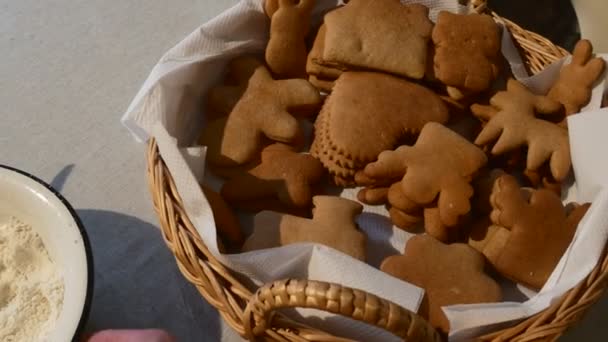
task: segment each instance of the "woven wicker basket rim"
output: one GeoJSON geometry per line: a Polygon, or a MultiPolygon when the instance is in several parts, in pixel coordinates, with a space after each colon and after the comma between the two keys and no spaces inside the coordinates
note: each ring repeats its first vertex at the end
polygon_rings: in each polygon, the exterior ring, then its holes
{"type": "MultiPolygon", "coordinates": [[[[178,267],[186,279],[192,283],[209,304],[215,307],[227,323],[240,335],[249,339],[259,337],[279,341],[344,341],[348,340],[291,320],[279,314],[273,314],[276,307],[302,306],[308,301],[321,301],[323,305],[311,306],[331,311],[328,299],[336,293],[344,294],[353,291],[366,297],[365,306],[390,308],[390,314],[382,319],[394,319],[390,325],[384,322],[363,307],[363,314],[370,317],[357,317],[357,306],[345,314],[394,331],[408,330],[403,333],[411,340],[432,341],[439,340],[438,336],[423,319],[403,309],[393,308],[390,302],[373,299],[371,295],[335,284],[327,284],[302,280],[286,280],[265,285],[254,294],[231,271],[218,261],[204,244],[186,213],[170,173],[160,155],[155,140],[151,139],[148,144],[147,155],[147,175],[149,188],[165,242],[174,255],[178,267]],[[301,288],[307,291],[306,296],[300,297],[292,288],[301,288]],[[289,302],[276,301],[273,296],[284,299],[289,302]]],[[[583,281],[544,311],[511,326],[481,337],[485,341],[513,341],[554,340],[579,321],[588,308],[600,298],[608,284],[608,260],[605,250],[600,262],[583,281]]],[[[540,71],[547,65],[564,56],[568,53],[540,35],[527,30],[487,9],[487,0],[473,0],[469,3],[473,11],[490,14],[496,21],[504,24],[508,29],[521,49],[527,68],[533,73],[540,71]]]]}

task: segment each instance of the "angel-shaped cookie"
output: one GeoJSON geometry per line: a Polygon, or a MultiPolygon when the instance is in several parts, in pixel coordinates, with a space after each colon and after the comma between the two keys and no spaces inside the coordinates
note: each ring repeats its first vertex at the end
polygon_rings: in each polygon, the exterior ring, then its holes
{"type": "Polygon", "coordinates": [[[476,226],[471,235],[471,245],[482,252],[498,272],[515,281],[539,289],[543,286],[571,242],[579,222],[590,205],[571,205],[564,207],[559,196],[549,190],[544,189],[536,190],[521,188],[514,177],[510,175],[502,175],[495,182],[490,200],[493,208],[490,217],[492,224],[480,225],[476,226]]]}
{"type": "MultiPolygon", "coordinates": [[[[248,79],[242,96],[233,105],[230,101],[243,85],[223,88],[222,92],[232,94],[223,106],[232,109],[228,115],[214,120],[208,123],[201,134],[200,143],[208,147],[206,157],[208,162],[215,166],[233,166],[242,165],[256,158],[263,146],[265,139],[286,143],[294,143],[300,141],[302,134],[298,121],[291,113],[298,110],[313,108],[322,102],[318,90],[307,81],[301,79],[273,80],[268,70],[257,61],[258,65],[248,79]]],[[[255,61],[248,61],[247,65],[255,64],[255,61]]]]}
{"type": "Polygon", "coordinates": [[[568,134],[567,130],[551,122],[534,117],[536,113],[548,115],[558,113],[561,108],[561,104],[545,96],[534,95],[523,84],[511,78],[507,84],[507,90],[499,92],[490,99],[490,106],[476,104],[470,107],[475,116],[487,122],[475,140],[475,144],[482,146],[487,145],[496,140],[491,152],[496,156],[523,146],[527,146],[527,170],[537,170],[545,161],[550,160],[551,175],[558,181],[562,181],[568,174],[571,164],[568,134]]]}
{"type": "Polygon", "coordinates": [[[331,196],[314,196],[313,201],[314,207],[313,218],[309,219],[290,215],[271,212],[264,212],[256,215],[255,224],[253,232],[243,245],[243,251],[248,251],[281,246],[301,242],[312,242],[326,245],[360,260],[365,260],[366,252],[366,236],[358,228],[355,220],[364,208],[356,202],[343,198],[331,196]]]}
{"type": "Polygon", "coordinates": [[[605,67],[605,61],[601,58],[597,57],[593,58],[593,48],[590,41],[586,40],[580,40],[576,45],[573,52],[571,64],[566,65],[561,69],[559,77],[550,89],[547,95],[550,98],[563,104],[567,115],[576,113],[589,102],[593,85],[602,74],[605,67]]]}

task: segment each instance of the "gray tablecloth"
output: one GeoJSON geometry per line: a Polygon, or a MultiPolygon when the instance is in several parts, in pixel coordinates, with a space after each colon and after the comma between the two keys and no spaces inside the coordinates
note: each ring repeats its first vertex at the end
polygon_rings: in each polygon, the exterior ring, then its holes
{"type": "MultiPolygon", "coordinates": [[[[227,329],[217,314],[181,276],[161,238],[146,187],[144,145],[135,143],[119,122],[119,118],[153,65],[164,52],[196,27],[238,0],[194,0],[70,1],[66,0],[46,1],[0,1],[0,162],[29,171],[60,188],[79,213],[91,238],[95,262],[95,291],[88,329],[157,327],[169,330],[181,341],[198,341],[237,340],[234,333],[227,329]]],[[[608,301],[603,300],[566,340],[608,339],[608,331],[601,322],[608,312],[608,301]]]]}

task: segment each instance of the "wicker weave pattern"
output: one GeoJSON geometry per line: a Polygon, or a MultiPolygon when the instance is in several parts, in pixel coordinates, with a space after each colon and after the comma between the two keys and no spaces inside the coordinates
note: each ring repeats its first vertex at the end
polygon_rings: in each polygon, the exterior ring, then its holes
{"type": "Polygon", "coordinates": [[[546,66],[563,57],[568,55],[568,52],[542,36],[524,29],[510,20],[501,17],[496,13],[490,10],[487,6],[487,0],[471,0],[470,5],[472,11],[491,15],[497,23],[501,23],[509,30],[520,48],[520,52],[527,68],[529,72],[534,74],[540,72],[546,66]]]}
{"type": "Polygon", "coordinates": [[[365,292],[335,284],[314,281],[289,279],[278,281],[260,288],[251,299],[245,310],[245,331],[248,338],[262,334],[267,328],[269,319],[275,309],[293,307],[314,308],[349,317],[371,324],[389,331],[396,335],[409,341],[441,341],[439,334],[424,320],[420,318],[415,314],[391,302],[365,292]]]}
{"type": "MultiPolygon", "coordinates": [[[[394,304],[364,292],[333,284],[298,280],[288,280],[263,286],[253,295],[251,291],[212,255],[201,239],[186,214],[172,178],[160,155],[155,141],[151,138],[147,152],[147,168],[148,182],[154,208],[158,215],[163,236],[168,247],[173,253],[180,271],[198,290],[205,299],[217,309],[227,323],[238,333],[246,338],[261,337],[276,341],[312,341],[343,342],[347,340],[287,319],[274,310],[283,307],[313,307],[348,316],[386,329],[402,337],[408,336],[410,341],[437,341],[439,337],[422,318],[394,304]]],[[[601,261],[586,279],[546,310],[511,327],[482,337],[484,341],[514,341],[555,340],[569,327],[579,321],[587,309],[599,299],[608,285],[608,259],[604,253],[601,261]]],[[[530,71],[536,73],[548,64],[567,54],[564,50],[539,35],[527,31],[487,9],[485,0],[471,0],[471,8],[475,11],[491,14],[496,20],[505,24],[521,48],[522,54],[530,71]]]]}

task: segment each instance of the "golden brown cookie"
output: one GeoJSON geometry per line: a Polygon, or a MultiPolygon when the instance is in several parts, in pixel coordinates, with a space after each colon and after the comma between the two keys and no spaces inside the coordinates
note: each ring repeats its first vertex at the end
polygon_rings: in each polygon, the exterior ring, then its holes
{"type": "Polygon", "coordinates": [[[244,164],[256,158],[263,146],[265,139],[286,143],[295,143],[301,141],[302,134],[298,121],[289,113],[317,106],[321,103],[321,98],[316,88],[305,80],[297,79],[274,81],[265,66],[259,65],[249,79],[245,91],[228,116],[217,119],[208,123],[201,134],[200,143],[208,147],[206,156],[208,163],[217,166],[234,166],[244,164]]]}
{"type": "Polygon", "coordinates": [[[544,164],[539,170],[531,170],[525,169],[523,172],[524,177],[526,178],[532,187],[539,189],[546,189],[551,191],[555,193],[561,197],[562,183],[554,180],[550,172],[549,168],[544,164]]]}
{"type": "Polygon", "coordinates": [[[431,206],[436,201],[442,222],[447,226],[454,226],[458,224],[460,217],[470,212],[470,205],[469,200],[473,194],[473,188],[470,184],[476,174],[487,162],[485,154],[478,148],[456,133],[440,124],[431,122],[426,124],[414,146],[402,146],[394,151],[386,151],[380,154],[377,161],[366,166],[363,172],[372,178],[388,178],[403,177],[400,183],[404,196],[413,202],[421,206],[431,206]]]}
{"type": "Polygon", "coordinates": [[[470,94],[486,90],[496,78],[499,71],[500,55],[500,35],[499,28],[490,16],[483,14],[471,14],[461,15],[445,11],[441,11],[438,15],[436,24],[432,33],[432,39],[435,45],[434,64],[434,76],[448,87],[448,94],[453,98],[458,99],[470,94]]]}
{"type": "Polygon", "coordinates": [[[494,183],[499,177],[506,173],[501,169],[493,169],[479,176],[472,184],[474,188],[473,207],[478,212],[483,215],[489,215],[492,210],[492,207],[490,201],[490,197],[493,189],[494,183]]]}
{"type": "Polygon", "coordinates": [[[389,210],[389,216],[394,226],[403,230],[413,233],[417,233],[416,227],[424,218],[420,215],[416,215],[408,213],[395,207],[389,207],[388,212],[389,210]]]}
{"type": "Polygon", "coordinates": [[[240,99],[245,91],[249,80],[256,70],[262,64],[255,58],[246,56],[233,59],[228,65],[226,75],[223,81],[223,84],[211,87],[207,94],[206,99],[208,112],[206,116],[208,120],[210,119],[229,114],[240,99]],[[210,116],[209,113],[215,113],[219,115],[210,116]]]}
{"type": "Polygon", "coordinates": [[[308,81],[314,86],[321,91],[326,92],[324,93],[329,93],[332,91],[334,84],[334,80],[329,80],[320,78],[317,76],[311,74],[308,78],[308,81]]]}
{"type": "Polygon", "coordinates": [[[346,70],[346,67],[333,63],[334,64],[323,61],[323,53],[325,41],[326,26],[323,23],[319,28],[312,47],[307,57],[306,68],[306,72],[310,75],[318,79],[333,80],[337,79],[344,70],[346,70]]]}
{"type": "Polygon", "coordinates": [[[312,156],[295,152],[289,146],[281,144],[275,144],[267,147],[262,151],[261,163],[247,172],[226,181],[221,190],[221,194],[228,202],[237,204],[241,201],[245,201],[269,199],[277,199],[289,207],[302,208],[310,205],[313,194],[312,187],[321,181],[324,171],[322,165],[312,156]]]}
{"type": "Polygon", "coordinates": [[[277,0],[277,8],[273,0],[266,1],[265,7],[267,12],[272,12],[270,27],[270,37],[266,48],[265,55],[266,61],[271,71],[280,78],[294,78],[305,77],[307,52],[305,39],[310,29],[310,16],[316,0],[277,0]]]}
{"type": "Polygon", "coordinates": [[[431,324],[442,332],[447,334],[449,330],[449,323],[441,308],[450,305],[496,302],[502,301],[502,292],[498,283],[484,273],[485,261],[483,255],[465,244],[456,244],[446,245],[427,235],[418,235],[411,238],[407,243],[403,255],[387,257],[380,266],[381,270],[398,278],[425,289],[425,296],[419,311],[422,316],[427,318],[431,324]]]}
{"type": "Polygon", "coordinates": [[[564,207],[559,196],[548,190],[521,189],[515,178],[509,175],[503,175],[496,180],[491,197],[491,202],[494,209],[490,216],[493,226],[485,231],[480,227],[473,236],[477,242],[477,246],[499,273],[515,281],[539,290],[543,286],[571,242],[579,222],[590,205],[564,207]]]}
{"type": "MultiPolygon", "coordinates": [[[[380,152],[393,148],[409,136],[415,134],[421,130],[425,123],[433,121],[446,122],[448,118],[447,108],[441,99],[431,91],[419,85],[385,74],[365,72],[345,72],[338,79],[317,120],[321,120],[315,129],[315,141],[317,145],[317,151],[313,153],[333,173],[348,170],[356,171],[377,158],[380,152]],[[338,162],[330,163],[322,159],[321,153],[325,153],[338,162]],[[342,168],[337,170],[333,164],[338,164],[342,168]]],[[[347,177],[354,177],[354,173],[349,171],[347,177]]]]}
{"type": "Polygon", "coordinates": [[[391,206],[395,207],[400,210],[410,214],[420,216],[421,212],[421,205],[412,200],[404,194],[402,183],[399,180],[390,186],[387,193],[387,198],[388,202],[391,206]]]}
{"type": "Polygon", "coordinates": [[[289,215],[279,215],[280,219],[277,226],[269,225],[256,225],[252,234],[244,243],[243,250],[247,251],[280,246],[301,242],[312,242],[326,245],[360,260],[364,261],[366,256],[366,236],[358,228],[355,220],[364,208],[356,202],[344,198],[329,196],[314,196],[313,201],[314,206],[312,219],[303,218],[289,215]]]}
{"type": "Polygon", "coordinates": [[[276,11],[278,10],[279,6],[279,1],[277,0],[264,0],[264,11],[268,18],[271,18],[276,11]]]}
{"type": "Polygon", "coordinates": [[[428,17],[428,8],[419,4],[409,4],[403,5],[397,0],[351,0],[346,5],[327,14],[324,19],[326,30],[323,51],[323,60],[356,67],[379,70],[421,80],[425,73],[427,57],[427,48],[433,24],[428,17]]]}
{"type": "Polygon", "coordinates": [[[549,90],[547,97],[563,104],[567,115],[576,113],[589,102],[591,95],[593,85],[603,73],[605,66],[605,61],[599,57],[593,57],[593,48],[591,42],[587,40],[580,40],[576,45],[573,52],[571,63],[562,67],[559,77],[549,90]]]}
{"type": "Polygon", "coordinates": [[[370,205],[377,205],[386,204],[388,200],[388,187],[368,187],[359,190],[357,194],[357,199],[361,202],[370,205]]]}
{"type": "Polygon", "coordinates": [[[536,113],[549,114],[558,113],[561,108],[561,104],[544,96],[533,95],[523,84],[510,78],[507,85],[507,90],[499,92],[490,99],[490,106],[480,105],[473,105],[471,109],[474,115],[487,122],[474,142],[478,145],[487,145],[496,140],[491,152],[496,156],[524,146],[528,146],[526,169],[535,170],[540,168],[542,164],[549,160],[551,173],[557,181],[562,181],[568,174],[571,166],[569,140],[567,130],[551,122],[534,117],[536,113]]]}
{"type": "Polygon", "coordinates": [[[214,191],[210,188],[204,185],[200,185],[204,194],[212,210],[217,230],[219,235],[232,246],[240,246],[243,242],[244,238],[242,232],[238,219],[232,210],[220,195],[220,194],[214,191]]]}

